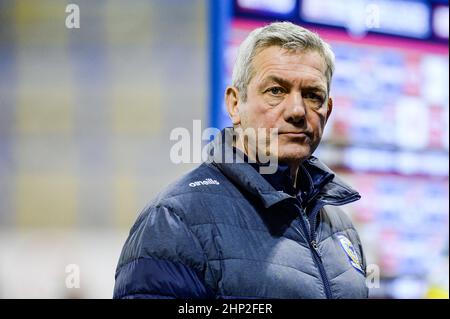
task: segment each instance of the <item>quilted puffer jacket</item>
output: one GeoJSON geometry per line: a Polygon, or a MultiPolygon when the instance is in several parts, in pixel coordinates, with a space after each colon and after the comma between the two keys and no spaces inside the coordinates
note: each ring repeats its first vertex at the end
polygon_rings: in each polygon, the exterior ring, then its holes
{"type": "MultiPolygon", "coordinates": [[[[338,206],[352,202],[360,198],[359,194],[347,185],[328,168],[316,158],[312,156],[302,164],[303,177],[309,188],[308,196],[292,195],[276,189],[249,163],[222,163],[213,157],[162,191],[141,213],[131,230],[123,248],[117,267],[115,279],[114,298],[341,298],[367,298],[368,290],[365,284],[366,263],[359,237],[349,218],[338,206]]],[[[210,144],[210,155],[220,146],[226,154],[234,151],[233,147],[218,137],[210,144]]]]}

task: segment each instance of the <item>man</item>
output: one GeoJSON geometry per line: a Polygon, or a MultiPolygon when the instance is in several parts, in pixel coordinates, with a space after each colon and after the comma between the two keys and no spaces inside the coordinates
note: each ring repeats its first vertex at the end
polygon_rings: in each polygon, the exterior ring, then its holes
{"type": "Polygon", "coordinates": [[[117,268],[114,298],[366,298],[368,293],[365,283],[365,259],[358,235],[350,220],[337,206],[352,202],[360,198],[359,194],[343,182],[328,168],[312,155],[320,142],[324,128],[333,108],[332,100],[329,96],[334,63],[334,56],[329,46],[315,34],[299,26],[285,22],[271,24],[253,31],[241,45],[233,72],[232,86],[228,87],[224,98],[235,129],[224,130],[210,145],[210,159],[167,188],[141,213],[132,229],[123,249],[117,268]],[[250,153],[249,145],[261,145],[262,134],[243,136],[244,130],[275,131],[276,139],[269,142],[269,148],[250,153]],[[261,169],[268,166],[258,159],[265,151],[276,157],[278,164],[273,174],[260,174],[261,169]],[[227,159],[235,157],[239,159],[231,162],[216,154],[222,154],[227,159]],[[233,142],[232,134],[237,136],[237,141],[233,142]]]}

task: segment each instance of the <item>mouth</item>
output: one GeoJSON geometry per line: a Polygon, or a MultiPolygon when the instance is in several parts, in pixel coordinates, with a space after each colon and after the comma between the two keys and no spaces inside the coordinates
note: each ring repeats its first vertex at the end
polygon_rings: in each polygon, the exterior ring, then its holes
{"type": "Polygon", "coordinates": [[[300,139],[310,138],[310,134],[309,133],[301,132],[281,132],[283,133],[279,133],[279,135],[283,135],[287,136],[291,138],[302,138],[300,139]]]}

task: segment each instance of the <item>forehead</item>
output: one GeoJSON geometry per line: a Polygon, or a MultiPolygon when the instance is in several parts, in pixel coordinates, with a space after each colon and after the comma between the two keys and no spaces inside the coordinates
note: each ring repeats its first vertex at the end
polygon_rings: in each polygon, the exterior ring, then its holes
{"type": "Polygon", "coordinates": [[[258,82],[262,81],[267,78],[274,75],[282,77],[293,82],[297,82],[302,81],[323,83],[326,84],[326,64],[322,56],[317,51],[307,50],[309,51],[289,50],[276,46],[270,46],[259,51],[253,59],[254,79],[258,82]]]}

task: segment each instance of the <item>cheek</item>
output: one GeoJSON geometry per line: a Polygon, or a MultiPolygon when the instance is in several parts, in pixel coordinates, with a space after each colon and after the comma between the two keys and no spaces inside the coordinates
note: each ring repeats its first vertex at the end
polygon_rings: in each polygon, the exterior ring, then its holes
{"type": "Polygon", "coordinates": [[[275,127],[279,116],[279,111],[273,108],[269,108],[265,107],[263,103],[254,103],[247,106],[243,112],[241,117],[243,124],[247,127],[266,127],[268,128],[275,127]]]}
{"type": "Polygon", "coordinates": [[[322,112],[320,113],[313,113],[309,121],[315,133],[320,136],[322,133],[324,129],[326,122],[326,112],[322,112]]]}
{"type": "Polygon", "coordinates": [[[274,110],[267,110],[265,113],[261,114],[263,118],[262,121],[264,121],[265,127],[269,128],[273,128],[277,127],[277,122],[279,118],[279,115],[275,112],[272,111],[274,110]]]}

